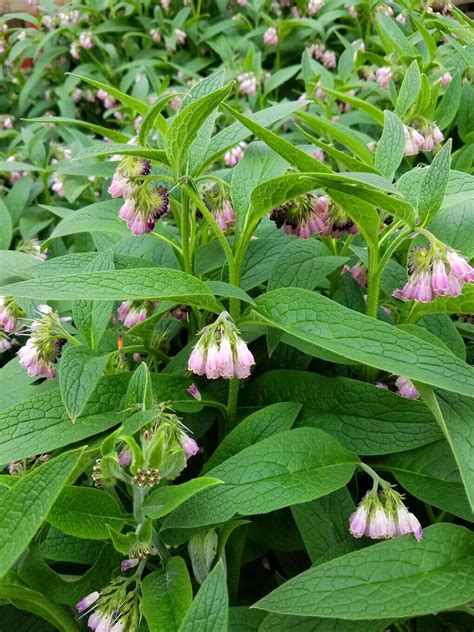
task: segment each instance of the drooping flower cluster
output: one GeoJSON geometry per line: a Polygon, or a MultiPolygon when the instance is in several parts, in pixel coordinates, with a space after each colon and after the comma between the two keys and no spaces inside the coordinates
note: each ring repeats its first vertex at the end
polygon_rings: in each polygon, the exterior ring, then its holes
{"type": "Polygon", "coordinates": [[[375,73],[375,77],[378,84],[383,90],[388,90],[390,84],[390,80],[392,76],[392,70],[390,66],[384,66],[377,69],[375,73]]]}
{"type": "Polygon", "coordinates": [[[278,229],[282,227],[285,233],[307,239],[316,233],[326,237],[331,236],[338,239],[344,231],[354,234],[358,232],[357,227],[342,208],[325,196],[319,197],[313,194],[305,194],[291,200],[273,209],[270,215],[270,220],[274,221],[278,229]]]}
{"type": "Polygon", "coordinates": [[[213,188],[208,188],[204,194],[204,201],[207,207],[214,217],[220,229],[225,232],[234,226],[236,221],[235,211],[229,198],[224,195],[219,189],[213,188]]]}
{"type": "Polygon", "coordinates": [[[17,244],[16,249],[17,251],[26,253],[36,257],[37,258],[42,261],[45,261],[47,258],[47,249],[41,250],[41,245],[40,241],[36,238],[32,238],[27,240],[21,241],[17,244]]]}
{"type": "Polygon", "coordinates": [[[122,302],[118,309],[118,318],[123,322],[126,327],[131,328],[150,317],[153,312],[156,308],[158,303],[153,301],[143,300],[127,300],[129,301],[122,302]]]}
{"type": "Polygon", "coordinates": [[[380,494],[374,489],[368,492],[363,498],[355,512],[349,518],[349,532],[356,538],[366,536],[372,539],[388,539],[412,533],[418,542],[422,540],[422,527],[415,515],[409,512],[403,501],[403,497],[386,483],[384,483],[384,489],[380,494]]]}
{"type": "Polygon", "coordinates": [[[415,155],[421,151],[429,152],[443,140],[443,134],[436,124],[432,123],[418,130],[407,126],[404,127],[405,141],[404,156],[415,155]]]}
{"type": "Polygon", "coordinates": [[[233,167],[241,161],[244,156],[244,151],[248,144],[242,141],[224,153],[224,164],[229,167],[233,167]]]}
{"type": "Polygon", "coordinates": [[[412,381],[406,377],[400,376],[396,379],[395,384],[401,397],[409,399],[417,399],[420,395],[418,391],[412,381]]]}
{"type": "Polygon", "coordinates": [[[275,46],[278,44],[279,40],[277,30],[275,27],[269,27],[264,33],[263,38],[263,42],[265,46],[275,46]]]}
{"type": "Polygon", "coordinates": [[[141,616],[140,605],[140,584],[133,578],[117,577],[101,592],[95,591],[87,595],[77,603],[76,608],[79,614],[88,616],[87,624],[89,628],[98,632],[126,632],[138,629],[141,616]]]}
{"type": "Polygon", "coordinates": [[[349,272],[354,280],[362,287],[367,287],[367,267],[362,263],[358,263],[351,268],[348,266],[344,266],[343,270],[344,274],[349,272]]]}
{"type": "Polygon", "coordinates": [[[326,1],[322,0],[309,0],[307,6],[307,12],[309,16],[313,16],[317,14],[323,7],[326,1]]]}
{"type": "Polygon", "coordinates": [[[26,368],[27,372],[30,377],[40,377],[53,378],[56,374],[54,363],[58,356],[60,351],[61,345],[65,338],[65,332],[61,325],[58,314],[48,305],[41,305],[36,309],[41,317],[31,323],[31,335],[24,346],[18,352],[19,360],[20,364],[26,368]]]}
{"type": "Polygon", "coordinates": [[[119,217],[125,221],[134,235],[141,235],[153,230],[157,221],[169,212],[169,202],[167,190],[161,186],[150,188],[144,183],[142,178],[150,174],[150,161],[132,156],[122,160],[115,172],[108,190],[113,198],[124,197],[124,203],[119,212],[119,217]]]}
{"type": "Polygon", "coordinates": [[[227,379],[234,378],[247,378],[250,374],[250,368],[255,364],[254,357],[241,337],[237,328],[227,312],[222,312],[214,323],[204,328],[200,333],[200,337],[191,354],[188,361],[188,369],[197,375],[205,375],[209,379],[216,379],[220,377],[227,379]]]}
{"type": "Polygon", "coordinates": [[[474,269],[460,254],[436,240],[428,246],[416,246],[411,253],[409,264],[409,279],[403,288],[395,290],[394,297],[403,300],[410,300],[427,303],[432,301],[439,297],[450,296],[459,296],[465,283],[474,282],[474,269]]]}
{"type": "Polygon", "coordinates": [[[242,94],[248,95],[252,95],[256,94],[257,90],[258,82],[256,75],[252,72],[245,72],[238,75],[239,89],[242,94]]]}
{"type": "Polygon", "coordinates": [[[19,320],[25,316],[25,313],[12,297],[0,296],[0,327],[2,327],[6,333],[10,334],[15,332],[18,328],[19,324],[19,320]]]}
{"type": "Polygon", "coordinates": [[[0,328],[0,354],[11,349],[12,345],[10,339],[6,333],[4,333],[0,328]]]}
{"type": "Polygon", "coordinates": [[[320,43],[316,43],[318,44],[313,44],[308,47],[308,53],[313,57],[322,63],[327,69],[335,68],[337,64],[336,53],[326,48],[324,44],[320,43]]]}

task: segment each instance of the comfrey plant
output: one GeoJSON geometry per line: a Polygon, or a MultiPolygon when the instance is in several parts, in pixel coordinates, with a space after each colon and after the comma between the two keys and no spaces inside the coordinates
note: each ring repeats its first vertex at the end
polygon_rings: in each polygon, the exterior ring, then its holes
{"type": "Polygon", "coordinates": [[[438,630],[471,631],[474,482],[472,472],[474,269],[472,142],[471,29],[469,19],[448,2],[361,2],[351,6],[325,1],[104,3],[85,1],[46,13],[41,2],[26,26],[7,18],[0,39],[4,75],[0,101],[0,224],[0,628],[114,632],[338,629],[364,632],[438,630]]]}

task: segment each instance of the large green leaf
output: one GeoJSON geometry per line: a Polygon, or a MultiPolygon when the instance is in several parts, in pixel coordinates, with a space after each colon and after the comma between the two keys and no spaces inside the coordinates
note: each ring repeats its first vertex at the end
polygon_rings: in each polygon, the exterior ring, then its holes
{"type": "MultiPolygon", "coordinates": [[[[113,303],[106,301],[99,301],[77,300],[73,302],[73,318],[75,326],[79,329],[86,339],[91,348],[96,348],[102,337],[109,323],[111,314],[113,307],[113,303]]],[[[114,259],[112,251],[108,250],[98,254],[85,268],[88,271],[114,270],[114,259]]],[[[60,274],[64,274],[64,269],[62,269],[60,274]]]]}
{"type": "Polygon", "coordinates": [[[164,568],[146,576],[142,584],[142,601],[143,613],[147,622],[150,632],[161,632],[165,630],[169,632],[177,632],[181,623],[192,603],[192,587],[185,561],[181,557],[177,556],[169,559],[164,568]]]}
{"type": "Polygon", "coordinates": [[[348,490],[344,487],[324,497],[292,507],[292,513],[308,553],[313,563],[317,563],[321,557],[328,553],[332,548],[344,543],[354,541],[348,530],[348,518],[354,510],[354,503],[348,490]]]}
{"type": "MultiPolygon", "coordinates": [[[[57,632],[79,632],[79,628],[70,612],[64,608],[46,598],[44,594],[33,590],[21,584],[17,579],[12,576],[0,581],[0,600],[15,604],[19,608],[35,614],[52,624],[57,632]]],[[[15,619],[16,623],[18,623],[18,618],[15,619]]],[[[37,624],[34,629],[38,629],[37,624]]]]}
{"type": "Polygon", "coordinates": [[[110,129],[99,125],[93,124],[83,120],[64,117],[56,117],[47,117],[26,119],[27,122],[34,123],[42,123],[51,124],[51,123],[59,125],[83,127],[96,134],[102,137],[106,137],[117,143],[127,143],[129,137],[116,130],[110,129]]]}
{"type": "Polygon", "coordinates": [[[124,235],[130,234],[125,224],[118,217],[118,213],[123,200],[107,200],[86,206],[64,217],[57,225],[49,237],[47,242],[56,238],[83,232],[93,232],[116,233],[124,235]]]}
{"type": "Polygon", "coordinates": [[[32,539],[42,524],[48,512],[60,494],[61,490],[72,473],[80,457],[79,452],[68,452],[36,468],[18,481],[15,485],[0,496],[0,577],[4,576],[32,539]]]}
{"type": "Polygon", "coordinates": [[[420,222],[427,224],[435,217],[441,207],[449,179],[452,140],[448,140],[441,150],[435,157],[425,173],[421,183],[418,210],[420,222]]]}
{"type": "Polygon", "coordinates": [[[306,426],[316,427],[331,434],[347,448],[361,454],[367,455],[384,454],[403,451],[428,444],[441,438],[442,434],[429,410],[421,401],[407,400],[392,392],[361,381],[341,377],[331,378],[311,372],[288,370],[277,370],[263,374],[253,381],[246,391],[246,402],[259,405],[271,402],[292,400],[304,404],[298,424],[306,426]]]}
{"type": "Polygon", "coordinates": [[[240,232],[245,223],[250,204],[251,194],[254,188],[260,183],[283,174],[288,164],[285,160],[276,154],[263,143],[259,142],[254,142],[247,147],[244,157],[238,164],[233,171],[231,187],[231,193],[233,205],[236,214],[238,231],[240,232]]]}
{"type": "Polygon", "coordinates": [[[360,632],[384,632],[391,621],[350,621],[338,619],[324,619],[313,617],[303,617],[271,613],[267,615],[257,632],[360,632]]]}
{"type": "Polygon", "coordinates": [[[109,360],[109,355],[99,355],[86,346],[76,346],[68,344],[64,349],[61,355],[59,367],[59,382],[62,400],[69,415],[74,423],[81,414],[86,404],[96,387],[109,360]]]}
{"type": "Polygon", "coordinates": [[[283,158],[295,166],[301,171],[321,173],[331,173],[332,171],[329,167],[306,152],[291,143],[284,138],[270,131],[254,120],[242,114],[230,107],[226,105],[225,108],[240,122],[249,130],[256,135],[283,158]]]}
{"type": "Polygon", "coordinates": [[[162,163],[167,164],[167,159],[166,154],[163,150],[157,149],[153,149],[125,143],[97,143],[83,150],[74,156],[74,160],[81,160],[106,156],[113,156],[117,155],[124,156],[128,155],[146,158],[162,163]]]}
{"type": "Polygon", "coordinates": [[[179,627],[179,632],[217,632],[227,632],[228,628],[228,596],[226,575],[222,561],[219,561],[204,581],[193,601],[184,619],[179,627]]]}
{"type": "Polygon", "coordinates": [[[469,521],[474,521],[474,515],[471,509],[460,477],[458,468],[446,441],[438,441],[430,445],[387,457],[377,467],[386,468],[393,472],[397,480],[404,489],[414,496],[427,503],[469,521]]]}
{"type": "Polygon", "coordinates": [[[416,102],[418,97],[421,86],[421,77],[418,63],[415,59],[408,68],[403,79],[398,96],[396,106],[396,112],[399,116],[403,117],[416,102]]]}
{"type": "Polygon", "coordinates": [[[353,311],[319,294],[295,288],[286,288],[272,291],[257,298],[254,311],[260,320],[297,338],[362,363],[399,375],[403,375],[424,383],[467,395],[472,395],[474,384],[474,369],[455,356],[402,330],[397,329],[392,325],[353,311]]]}
{"type": "Polygon", "coordinates": [[[225,436],[203,468],[204,473],[238,453],[243,449],[280,432],[289,430],[293,424],[302,406],[291,402],[283,402],[267,406],[243,419],[229,434],[225,436]]]}
{"type": "Polygon", "coordinates": [[[422,542],[418,543],[411,535],[380,543],[321,564],[291,579],[257,603],[255,607],[278,613],[343,619],[400,618],[418,616],[463,605],[471,599],[474,592],[474,536],[466,528],[449,524],[436,524],[425,529],[422,542]]]}
{"type": "Polygon", "coordinates": [[[445,392],[436,393],[430,388],[423,385],[420,389],[423,397],[439,424],[447,440],[456,461],[471,507],[474,512],[474,465],[472,457],[474,448],[474,427],[472,423],[472,415],[474,399],[461,396],[457,393],[445,392]]]}
{"type": "Polygon", "coordinates": [[[174,168],[176,174],[179,175],[183,168],[191,146],[197,135],[200,128],[208,117],[227,96],[232,88],[234,82],[229,83],[217,90],[198,99],[182,109],[173,120],[169,128],[166,138],[166,152],[170,163],[174,168]]]}
{"type": "Polygon", "coordinates": [[[79,299],[108,301],[138,299],[172,300],[180,303],[198,306],[218,313],[222,309],[207,285],[198,279],[181,271],[164,268],[137,268],[139,269],[94,271],[68,275],[56,275],[30,281],[25,281],[1,287],[0,293],[12,296],[52,300],[75,300],[79,299]]]}
{"type": "Polygon", "coordinates": [[[382,135],[377,145],[375,156],[375,165],[379,171],[387,177],[393,179],[395,173],[403,158],[405,143],[403,123],[398,117],[389,110],[384,111],[385,120],[382,135]]]}
{"type": "Polygon", "coordinates": [[[164,524],[164,529],[201,527],[227,521],[236,514],[249,515],[264,513],[325,495],[345,485],[351,477],[358,459],[355,455],[344,448],[328,434],[312,428],[302,428],[279,433],[248,447],[211,470],[206,474],[224,481],[224,485],[219,485],[198,494],[170,514],[164,524]]]}
{"type": "Polygon", "coordinates": [[[111,495],[98,489],[86,487],[66,486],[52,507],[47,519],[49,523],[64,533],[78,538],[104,540],[109,537],[108,525],[120,531],[125,521],[120,507],[116,499],[111,495]]]}
{"type": "Polygon", "coordinates": [[[199,492],[222,483],[219,479],[207,477],[199,477],[178,485],[171,485],[162,487],[151,492],[147,498],[143,506],[143,510],[146,515],[156,519],[160,518],[168,514],[177,507],[199,492]]]}
{"type": "Polygon", "coordinates": [[[0,464],[29,457],[33,454],[40,454],[84,439],[97,434],[119,423],[116,411],[120,410],[129,375],[124,374],[103,378],[89,400],[80,423],[72,424],[63,404],[59,389],[54,389],[41,392],[0,412],[0,464]]]}
{"type": "MultiPolygon", "coordinates": [[[[228,126],[212,137],[205,158],[205,164],[208,164],[219,158],[226,150],[249,137],[252,133],[247,126],[239,122],[228,126]]],[[[255,122],[260,126],[267,126],[272,124],[291,115],[294,111],[302,107],[302,103],[298,101],[280,103],[250,115],[248,118],[251,122],[255,122]]]]}
{"type": "Polygon", "coordinates": [[[124,93],[115,87],[110,85],[85,76],[74,73],[67,73],[82,80],[99,89],[105,90],[109,94],[124,104],[140,114],[145,115],[147,111],[148,107],[145,103],[131,96],[124,93]]]}

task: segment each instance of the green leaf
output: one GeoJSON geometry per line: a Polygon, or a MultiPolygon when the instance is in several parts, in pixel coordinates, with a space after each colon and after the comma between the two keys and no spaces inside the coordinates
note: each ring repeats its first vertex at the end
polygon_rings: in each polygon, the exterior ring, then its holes
{"type": "Polygon", "coordinates": [[[59,389],[54,389],[41,392],[0,412],[0,464],[29,457],[33,454],[45,453],[92,436],[104,431],[118,424],[117,411],[120,410],[124,392],[130,375],[124,374],[103,378],[89,400],[80,423],[72,424],[63,404],[59,389]]]}
{"type": "Polygon", "coordinates": [[[378,33],[382,40],[385,50],[388,51],[394,50],[400,55],[404,57],[417,57],[417,50],[409,41],[406,37],[396,21],[381,11],[378,15],[375,21],[375,25],[378,33]]]}
{"type": "Polygon", "coordinates": [[[313,617],[303,617],[286,615],[282,615],[275,613],[269,613],[259,628],[257,632],[360,632],[384,632],[391,621],[346,621],[339,619],[324,619],[313,617]]]}
{"type": "Polygon", "coordinates": [[[166,139],[166,152],[169,161],[178,175],[183,168],[191,146],[197,135],[200,128],[208,117],[227,96],[232,88],[234,82],[229,83],[217,90],[198,99],[180,111],[173,120],[169,128],[166,139]]]}
{"type": "Polygon", "coordinates": [[[326,165],[280,136],[268,130],[254,120],[240,113],[236,110],[224,104],[224,108],[230,112],[234,118],[235,118],[267,144],[272,149],[283,158],[295,166],[301,171],[331,173],[331,169],[326,165]]]}
{"type": "Polygon", "coordinates": [[[435,386],[463,394],[472,395],[474,384],[474,370],[457,357],[385,322],[377,320],[356,312],[334,302],[328,298],[302,289],[287,288],[272,291],[257,298],[255,312],[263,322],[280,329],[302,340],[357,361],[397,375],[402,375],[435,386]]]}
{"type": "Polygon", "coordinates": [[[321,557],[334,547],[348,541],[354,541],[348,530],[348,518],[355,508],[354,502],[348,490],[344,487],[324,497],[292,507],[292,513],[312,563],[318,563],[321,557]]]}
{"type": "MultiPolygon", "coordinates": [[[[226,150],[249,137],[251,134],[247,126],[239,122],[226,127],[211,138],[203,166],[207,165],[218,159],[226,150]]],[[[280,103],[250,115],[247,119],[256,123],[261,128],[272,124],[291,115],[296,110],[302,107],[302,103],[298,101],[280,103]]]]}
{"type": "Polygon", "coordinates": [[[12,233],[12,221],[10,213],[8,208],[5,203],[3,199],[0,199],[0,224],[1,228],[0,237],[0,250],[8,250],[11,241],[12,233]]]}
{"type": "Polygon", "coordinates": [[[35,469],[23,477],[10,489],[0,496],[0,577],[3,577],[30,542],[42,524],[48,512],[60,494],[61,490],[72,473],[80,457],[79,452],[69,452],[55,458],[35,469]]]}
{"type": "Polygon", "coordinates": [[[14,604],[19,608],[35,614],[39,616],[53,625],[55,630],[62,632],[78,632],[79,628],[70,612],[46,598],[42,593],[34,591],[7,577],[5,580],[0,581],[0,599],[14,604]]]}
{"type": "Polygon", "coordinates": [[[222,561],[218,562],[212,571],[204,581],[179,627],[179,632],[217,632],[227,632],[228,628],[228,597],[226,575],[222,561]]]}
{"type": "Polygon", "coordinates": [[[284,287],[300,287],[310,290],[314,289],[332,272],[343,265],[349,259],[345,257],[331,256],[326,246],[321,241],[314,239],[304,240],[298,239],[289,241],[288,245],[278,257],[271,272],[268,282],[268,290],[284,287]]]}
{"type": "Polygon", "coordinates": [[[227,521],[237,513],[243,516],[270,512],[283,507],[308,501],[329,493],[345,485],[351,477],[358,459],[355,455],[344,448],[328,434],[312,428],[301,428],[279,433],[248,447],[208,472],[207,475],[223,480],[224,484],[205,490],[182,505],[165,519],[164,529],[202,527],[227,521]]]}
{"type": "Polygon", "coordinates": [[[416,103],[421,86],[421,77],[418,63],[415,59],[408,68],[403,79],[398,96],[395,110],[398,116],[404,117],[413,105],[416,103]]]}
{"type": "Polygon", "coordinates": [[[371,151],[355,132],[349,128],[344,126],[314,115],[303,112],[299,112],[296,117],[301,120],[312,130],[318,134],[326,134],[333,140],[341,144],[352,152],[358,158],[362,161],[371,165],[373,160],[373,156],[371,151]]]}
{"type": "Polygon", "coordinates": [[[86,541],[66,535],[55,529],[51,528],[44,539],[39,546],[39,552],[46,560],[88,564],[92,565],[97,559],[104,546],[102,542],[94,541],[86,541]]]}
{"type": "Polygon", "coordinates": [[[331,378],[314,373],[292,370],[275,370],[264,374],[255,379],[246,391],[247,401],[251,404],[262,405],[266,403],[291,400],[305,404],[297,424],[318,428],[333,435],[344,447],[363,455],[378,455],[407,450],[428,444],[441,438],[442,434],[429,410],[421,401],[407,400],[392,392],[361,381],[343,377],[331,378]]]}
{"type": "MultiPolygon", "coordinates": [[[[68,235],[84,232],[93,232],[116,233],[124,235],[129,235],[130,233],[125,224],[118,218],[118,214],[122,200],[107,200],[86,206],[64,217],[57,225],[45,243],[48,245],[51,240],[68,235]]],[[[53,258],[51,265],[55,266],[55,261],[53,258]]]]}
{"type": "MultiPolygon", "coordinates": [[[[85,337],[92,349],[96,349],[109,323],[111,314],[113,307],[113,303],[105,301],[74,300],[72,308],[74,324],[85,337]]],[[[91,271],[114,270],[114,258],[112,250],[106,250],[95,257],[85,268],[86,271],[91,271]]],[[[64,269],[60,271],[64,274],[64,269]]]]}
{"type": "Polygon", "coordinates": [[[147,142],[148,137],[153,129],[156,121],[161,115],[163,109],[174,96],[173,92],[163,96],[156,101],[148,110],[142,120],[138,133],[138,144],[141,146],[145,146],[147,142]]]}
{"type": "Polygon", "coordinates": [[[131,108],[135,113],[135,111],[142,115],[145,115],[148,109],[147,105],[141,101],[124,93],[118,89],[108,84],[100,82],[94,79],[74,73],[66,73],[69,75],[76,77],[97,88],[105,90],[110,95],[114,97],[124,105],[131,108]]]}
{"type": "Polygon", "coordinates": [[[462,84],[460,73],[456,71],[451,82],[447,87],[446,91],[440,100],[434,114],[434,118],[437,122],[438,126],[442,131],[448,128],[455,118],[457,114],[461,100],[462,84]]]}
{"type": "Polygon", "coordinates": [[[145,514],[155,519],[161,518],[169,513],[184,502],[199,492],[212,486],[221,484],[223,482],[215,478],[205,477],[200,477],[179,485],[173,485],[162,487],[151,492],[147,498],[143,506],[143,510],[145,514]]]}
{"type": "Polygon", "coordinates": [[[368,102],[344,92],[332,89],[324,85],[324,92],[333,96],[339,100],[349,103],[358,109],[366,113],[380,125],[384,125],[384,113],[377,107],[368,102]]]}
{"type": "Polygon", "coordinates": [[[265,82],[264,87],[264,95],[268,95],[274,90],[291,79],[300,69],[300,64],[294,64],[278,70],[272,74],[268,81],[265,82]]]}
{"type": "Polygon", "coordinates": [[[67,411],[74,424],[81,414],[96,387],[109,360],[109,355],[99,355],[87,347],[67,344],[62,352],[59,367],[59,382],[62,400],[67,411]]]}
{"type": "Polygon", "coordinates": [[[170,300],[182,304],[187,304],[218,312],[223,311],[205,283],[181,271],[164,268],[140,268],[123,270],[107,270],[64,275],[56,275],[30,281],[26,281],[4,286],[0,290],[3,295],[52,300],[75,300],[79,299],[108,301],[142,299],[170,300]]]}
{"type": "Polygon", "coordinates": [[[286,169],[288,164],[285,160],[276,154],[263,143],[259,142],[253,142],[247,147],[243,158],[233,170],[231,185],[231,193],[233,206],[237,217],[237,231],[240,232],[245,224],[250,205],[250,201],[252,192],[257,185],[270,179],[282,175],[286,169]]]}
{"type": "Polygon", "coordinates": [[[181,623],[192,603],[192,586],[186,564],[182,557],[177,556],[169,558],[165,568],[152,573],[146,576],[142,583],[142,609],[150,632],[161,632],[165,630],[169,632],[177,632],[181,623]]]}
{"type": "Polygon", "coordinates": [[[283,402],[268,406],[250,415],[240,422],[229,434],[225,436],[203,468],[203,473],[222,463],[242,450],[280,432],[290,430],[301,408],[301,405],[289,402],[283,402]]]}
{"type": "Polygon", "coordinates": [[[449,139],[435,157],[425,173],[421,185],[418,209],[420,222],[424,225],[428,224],[437,214],[442,204],[449,180],[451,153],[452,141],[449,139]]]}
{"type": "Polygon", "coordinates": [[[466,528],[450,524],[436,524],[425,529],[422,542],[418,543],[411,535],[380,543],[321,564],[291,579],[257,603],[256,607],[273,612],[303,616],[319,616],[331,618],[360,619],[389,617],[394,618],[405,618],[422,615],[462,605],[472,598],[474,578],[472,570],[474,551],[474,537],[466,528]]]}
{"type": "Polygon", "coordinates": [[[44,117],[28,119],[25,119],[26,122],[33,123],[41,123],[62,125],[83,127],[100,136],[109,138],[116,143],[126,143],[129,139],[127,136],[116,130],[111,129],[85,121],[78,119],[63,117],[57,117],[51,116],[49,117],[44,117]]]}
{"type": "Polygon", "coordinates": [[[125,406],[126,408],[138,406],[139,404],[140,410],[146,410],[151,408],[153,403],[153,389],[151,375],[148,366],[145,362],[141,362],[135,370],[130,381],[127,391],[125,401],[125,406]]]}
{"type": "MultiPolygon", "coordinates": [[[[384,111],[385,120],[382,135],[377,145],[375,153],[375,165],[378,170],[389,179],[393,179],[395,173],[403,158],[405,143],[403,123],[395,114],[388,110],[384,111]]],[[[417,66],[416,62],[412,62],[417,66]]]]}
{"type": "Polygon", "coordinates": [[[254,610],[250,610],[249,608],[241,606],[237,606],[229,608],[229,632],[258,632],[260,629],[260,625],[266,617],[265,613],[254,610]]]}
{"type": "Polygon", "coordinates": [[[474,128],[474,89],[469,82],[464,82],[463,84],[459,109],[457,116],[458,118],[458,129],[460,137],[464,142],[468,142],[468,136],[474,128]]]}
{"type": "Polygon", "coordinates": [[[442,392],[435,394],[433,389],[421,385],[420,391],[423,398],[438,422],[444,434],[456,461],[471,507],[474,512],[474,466],[472,458],[474,446],[474,428],[472,422],[472,410],[473,400],[469,397],[462,397],[455,393],[442,392]]]}
{"type": "Polygon", "coordinates": [[[472,511],[459,475],[459,470],[446,441],[439,441],[430,445],[391,456],[384,459],[380,467],[389,469],[395,476],[400,485],[412,495],[424,502],[469,521],[474,522],[474,515],[472,511]]]}
{"type": "Polygon", "coordinates": [[[118,503],[113,496],[103,491],[88,487],[66,486],[54,504],[48,515],[47,521],[53,526],[65,534],[81,538],[102,540],[108,538],[109,534],[107,529],[108,525],[120,530],[125,521],[118,503]]]}
{"type": "Polygon", "coordinates": [[[157,149],[152,149],[125,143],[96,143],[75,155],[73,159],[74,161],[107,156],[117,155],[124,156],[128,155],[151,159],[160,163],[167,164],[166,154],[163,150],[157,149]]]}

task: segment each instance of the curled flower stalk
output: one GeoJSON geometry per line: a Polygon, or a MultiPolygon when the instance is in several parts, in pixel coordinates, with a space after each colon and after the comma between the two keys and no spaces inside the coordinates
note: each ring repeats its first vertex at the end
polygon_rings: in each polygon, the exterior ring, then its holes
{"type": "Polygon", "coordinates": [[[20,320],[25,317],[25,313],[12,297],[0,296],[0,325],[7,334],[12,334],[19,328],[20,320]]]}
{"type": "Polygon", "coordinates": [[[188,369],[199,375],[205,375],[209,379],[216,379],[220,377],[225,379],[238,378],[247,378],[250,374],[250,369],[255,363],[253,356],[227,312],[222,312],[216,321],[203,329],[200,333],[200,337],[191,354],[188,361],[188,369]]]}
{"type": "Polygon", "coordinates": [[[113,176],[112,181],[108,189],[109,194],[114,198],[124,197],[127,198],[131,196],[133,192],[135,184],[135,179],[149,175],[151,166],[150,160],[138,158],[132,156],[124,158],[117,168],[113,176]]]}
{"type": "Polygon", "coordinates": [[[219,228],[224,232],[225,232],[235,226],[236,218],[235,211],[229,198],[216,189],[208,189],[204,195],[204,201],[207,207],[214,217],[219,228]]]}
{"type": "Polygon", "coordinates": [[[141,616],[141,598],[140,583],[137,578],[116,577],[102,592],[94,591],[80,600],[75,607],[81,616],[87,616],[87,624],[89,628],[98,632],[125,632],[138,629],[141,616]]]}

